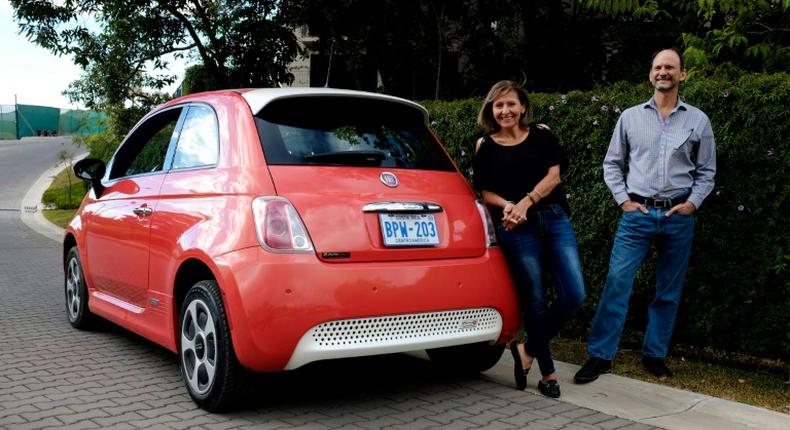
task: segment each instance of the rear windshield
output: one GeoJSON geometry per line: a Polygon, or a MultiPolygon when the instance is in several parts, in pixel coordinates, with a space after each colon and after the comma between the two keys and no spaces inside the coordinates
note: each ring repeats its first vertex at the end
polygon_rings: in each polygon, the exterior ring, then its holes
{"type": "Polygon", "coordinates": [[[270,164],[386,167],[451,171],[455,169],[451,161],[425,125],[422,112],[410,106],[388,101],[343,97],[314,96],[282,99],[271,102],[255,117],[266,160],[270,164]]]}

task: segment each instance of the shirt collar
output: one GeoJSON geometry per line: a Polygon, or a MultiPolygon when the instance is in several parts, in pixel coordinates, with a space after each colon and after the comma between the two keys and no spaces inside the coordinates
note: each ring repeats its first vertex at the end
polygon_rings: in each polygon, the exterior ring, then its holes
{"type": "MultiPolygon", "coordinates": [[[[679,97],[678,97],[676,105],[671,112],[673,113],[678,110],[687,110],[687,104],[679,97]]],[[[657,108],[654,97],[651,97],[648,101],[643,104],[643,108],[650,108],[657,111],[657,108]]]]}

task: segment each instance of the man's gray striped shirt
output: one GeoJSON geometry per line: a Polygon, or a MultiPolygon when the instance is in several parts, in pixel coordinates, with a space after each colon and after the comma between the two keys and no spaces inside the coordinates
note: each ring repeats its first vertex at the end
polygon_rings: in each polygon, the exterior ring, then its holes
{"type": "Polygon", "coordinates": [[[604,179],[619,206],[629,199],[628,192],[651,198],[671,198],[690,193],[688,200],[698,208],[713,188],[716,168],[715,142],[709,119],[701,110],[678,99],[677,105],[666,119],[661,118],[652,97],[648,102],[626,109],[617,121],[603,165],[604,179]]]}

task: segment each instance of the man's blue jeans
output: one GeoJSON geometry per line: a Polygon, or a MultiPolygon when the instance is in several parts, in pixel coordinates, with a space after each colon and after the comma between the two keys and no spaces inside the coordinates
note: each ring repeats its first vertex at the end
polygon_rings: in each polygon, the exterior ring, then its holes
{"type": "Polygon", "coordinates": [[[696,215],[683,215],[675,212],[671,217],[664,216],[668,210],[648,207],[648,215],[639,211],[623,212],[613,245],[607,278],[588,338],[588,356],[609,360],[614,358],[621,336],[628,307],[628,303],[637,269],[649,251],[651,244],[655,244],[658,256],[655,295],[648,308],[648,323],[643,345],[643,356],[662,358],[666,356],[675,321],[691,250],[696,215]]]}
{"type": "Polygon", "coordinates": [[[498,230],[498,237],[508,261],[515,282],[528,337],[525,347],[527,353],[538,361],[543,376],[556,372],[548,343],[558,332],[567,320],[571,318],[584,301],[584,284],[574,230],[563,208],[559,205],[551,205],[541,211],[530,213],[525,223],[510,231],[500,226],[498,230]],[[556,299],[547,306],[544,278],[547,271],[551,273],[556,289],[556,299]]]}

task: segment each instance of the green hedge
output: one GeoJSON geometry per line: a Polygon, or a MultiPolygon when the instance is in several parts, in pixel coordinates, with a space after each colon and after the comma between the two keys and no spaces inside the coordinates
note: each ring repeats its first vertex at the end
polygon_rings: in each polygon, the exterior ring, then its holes
{"type": "MultiPolygon", "coordinates": [[[[770,75],[746,75],[729,80],[722,78],[694,78],[684,84],[680,94],[684,100],[702,109],[711,119],[717,143],[717,164],[716,187],[700,208],[690,268],[673,340],[681,343],[786,360],[790,350],[790,284],[787,279],[790,268],[790,229],[788,225],[788,179],[790,158],[790,75],[783,73],[770,75]]],[[[587,287],[588,298],[578,317],[567,328],[563,335],[585,337],[604,283],[614,234],[620,211],[603,181],[601,164],[620,110],[649,99],[652,89],[648,84],[619,83],[592,91],[563,94],[531,94],[536,121],[547,123],[557,135],[571,158],[571,167],[563,178],[571,205],[587,287]]],[[[471,157],[475,139],[482,134],[475,122],[481,99],[447,102],[423,102],[430,112],[432,127],[464,173],[471,176],[471,157]]],[[[646,310],[654,289],[655,256],[651,255],[640,270],[634,288],[622,346],[638,347],[646,322],[646,310]]]]}

